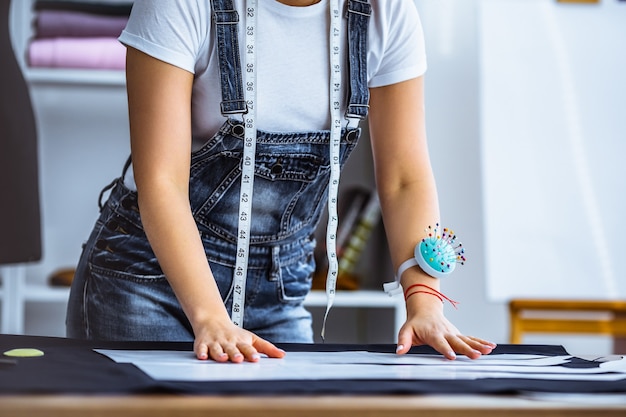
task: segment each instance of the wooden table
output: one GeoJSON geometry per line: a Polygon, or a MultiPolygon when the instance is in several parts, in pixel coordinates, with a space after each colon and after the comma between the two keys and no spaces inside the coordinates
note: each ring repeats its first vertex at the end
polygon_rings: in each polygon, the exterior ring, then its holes
{"type": "Polygon", "coordinates": [[[359,417],[412,417],[423,415],[430,417],[450,417],[454,416],[473,417],[606,417],[624,417],[626,413],[626,402],[619,405],[598,405],[599,402],[539,401],[510,396],[454,395],[377,396],[288,396],[266,397],[240,396],[178,396],[167,395],[127,396],[0,396],[0,417],[169,417],[173,416],[196,417],[233,417],[237,416],[254,417],[317,417],[324,416],[359,417]]]}

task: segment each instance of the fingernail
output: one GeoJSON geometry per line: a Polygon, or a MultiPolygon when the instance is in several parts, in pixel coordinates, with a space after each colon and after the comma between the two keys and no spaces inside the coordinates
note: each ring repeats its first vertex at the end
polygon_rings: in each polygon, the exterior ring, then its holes
{"type": "Polygon", "coordinates": [[[404,349],[404,346],[401,344],[397,346],[396,351],[397,352],[398,352],[404,349]]]}
{"type": "Polygon", "coordinates": [[[448,351],[448,356],[452,358],[456,358],[456,353],[454,351],[450,351],[449,353],[448,351]]]}
{"type": "Polygon", "coordinates": [[[206,360],[208,357],[209,356],[205,353],[201,353],[198,357],[198,359],[202,360],[206,360]]]}
{"type": "Polygon", "coordinates": [[[255,354],[253,354],[252,357],[253,360],[256,360],[260,359],[260,355],[257,353],[255,354]]]}

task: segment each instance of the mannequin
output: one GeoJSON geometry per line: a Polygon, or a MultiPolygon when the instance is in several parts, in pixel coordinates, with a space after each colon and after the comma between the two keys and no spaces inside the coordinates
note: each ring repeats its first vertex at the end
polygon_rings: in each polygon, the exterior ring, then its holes
{"type": "Polygon", "coordinates": [[[13,51],[10,38],[9,25],[10,0],[0,0],[0,76],[0,265],[37,261],[41,259],[41,229],[38,172],[37,131],[28,88],[13,51]]]}

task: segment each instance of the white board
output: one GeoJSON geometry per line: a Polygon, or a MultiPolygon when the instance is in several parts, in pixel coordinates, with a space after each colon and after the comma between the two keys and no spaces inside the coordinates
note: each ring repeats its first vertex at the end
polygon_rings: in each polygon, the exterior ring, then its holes
{"type": "Polygon", "coordinates": [[[498,302],[516,297],[601,299],[626,298],[625,246],[626,220],[626,2],[607,0],[595,5],[565,4],[550,0],[482,0],[479,9],[479,37],[481,84],[481,117],[486,263],[489,298],[498,302]]]}

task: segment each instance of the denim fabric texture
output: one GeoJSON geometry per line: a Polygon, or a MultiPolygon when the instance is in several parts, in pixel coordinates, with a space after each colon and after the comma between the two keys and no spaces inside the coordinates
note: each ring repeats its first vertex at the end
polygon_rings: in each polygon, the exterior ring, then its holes
{"type": "Polygon", "coordinates": [[[346,111],[347,117],[355,117],[362,120],[366,118],[368,113],[369,93],[367,81],[367,27],[369,23],[369,17],[371,14],[371,6],[368,1],[354,0],[348,0],[348,6],[346,10],[348,25],[348,43],[349,53],[348,60],[350,76],[349,80],[350,90],[349,102],[346,111]]]}
{"type": "Polygon", "coordinates": [[[247,107],[244,97],[241,64],[239,57],[239,41],[238,37],[239,19],[238,13],[234,8],[231,0],[212,0],[213,19],[216,25],[216,33],[218,45],[218,59],[220,64],[220,68],[222,95],[221,112],[225,115],[242,113],[246,111],[247,107]]]}
{"type": "MultiPolygon", "coordinates": [[[[245,299],[244,327],[273,342],[292,342],[309,343],[313,341],[311,316],[302,303],[311,287],[315,265],[313,257],[315,242],[313,235],[325,207],[330,173],[330,131],[283,133],[258,131],[257,137],[250,249],[245,299]]],[[[123,174],[114,184],[81,255],[70,294],[67,318],[67,337],[102,340],[193,341],[192,328],[161,269],[144,232],[137,202],[137,193],[124,187],[123,174]]],[[[227,310],[231,312],[233,276],[236,260],[239,194],[244,140],[242,122],[228,117],[219,131],[191,156],[190,187],[191,206],[212,272],[227,310]]],[[[242,103],[243,99],[238,49],[230,45],[230,50],[219,54],[232,62],[223,64],[222,91],[228,91],[222,98],[230,103],[242,103]]],[[[358,142],[361,132],[359,128],[342,130],[340,161],[342,166],[358,142]]],[[[229,0],[214,0],[215,10],[233,10],[229,0]]],[[[367,85],[357,84],[357,91],[367,92],[367,85]]]]}

